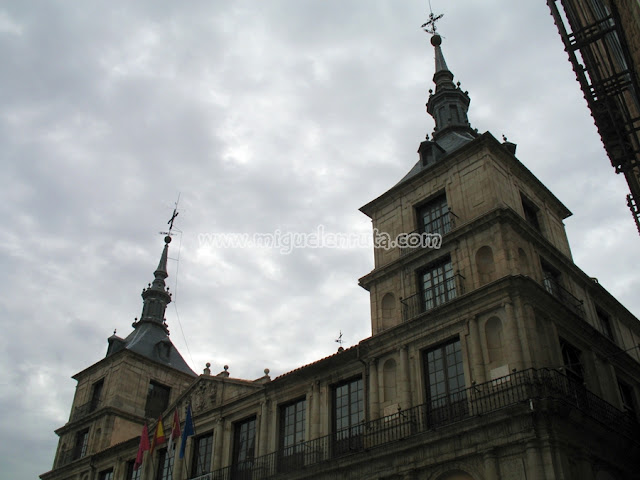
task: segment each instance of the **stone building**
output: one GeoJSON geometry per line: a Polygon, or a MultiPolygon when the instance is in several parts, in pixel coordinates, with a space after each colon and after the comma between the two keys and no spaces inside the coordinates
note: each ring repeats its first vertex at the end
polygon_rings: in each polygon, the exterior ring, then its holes
{"type": "Polygon", "coordinates": [[[232,378],[228,372],[194,374],[169,340],[163,313],[171,299],[164,284],[168,243],[164,248],[153,284],[143,291],[143,313],[128,338],[110,337],[106,357],[75,376],[78,384],[68,423],[55,432],[61,437],[52,470],[41,475],[42,480],[327,479],[423,479],[427,480],[554,479],[639,479],[640,322],[609,293],[574,264],[562,220],[572,214],[515,156],[516,145],[473,130],[466,115],[471,98],[455,84],[442,52],[440,36],[434,34],[435,91],[430,92],[426,110],[436,119],[433,135],[418,146],[419,160],[399,183],[360,209],[372,220],[376,243],[373,270],[359,280],[370,294],[372,335],[352,347],[272,379],[267,375],[254,380],[232,378]],[[183,423],[188,404],[192,409],[196,435],[189,437],[184,458],[168,454],[166,443],[147,456],[141,470],[132,469],[145,420],[153,433],[159,415],[168,434],[176,408],[183,423]]]}
{"type": "Polygon", "coordinates": [[[627,196],[627,202],[640,234],[640,27],[640,3],[633,0],[546,0],[593,118],[610,161],[616,172],[625,176],[630,192],[627,196]]]}

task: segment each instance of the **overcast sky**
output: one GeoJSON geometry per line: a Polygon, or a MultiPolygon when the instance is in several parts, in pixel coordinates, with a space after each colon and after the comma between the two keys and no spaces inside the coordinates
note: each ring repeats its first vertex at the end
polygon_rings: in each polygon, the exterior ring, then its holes
{"type": "MultiPolygon", "coordinates": [[[[232,376],[253,379],[269,367],[272,377],[335,352],[340,330],[347,348],[371,334],[368,294],[356,281],[374,267],[371,248],[301,249],[287,255],[268,249],[214,249],[198,244],[201,233],[314,232],[321,224],[327,232],[371,235],[370,220],[357,209],[395,184],[416,163],[418,144],[434,126],[424,107],[433,74],[433,50],[420,26],[429,16],[425,0],[189,1],[32,2],[15,0],[0,3],[0,196],[0,323],[0,438],[5,439],[0,457],[4,478],[33,478],[51,468],[58,439],[53,431],[67,422],[75,386],[70,376],[103,358],[112,330],[125,337],[142,308],[141,291],[151,279],[162,249],[162,231],[180,192],[178,232],[171,245],[168,282],[176,300],[166,312],[172,340],[196,373],[209,361],[215,374],[227,363],[232,376]]],[[[432,1],[436,13],[446,14],[438,25],[448,66],[472,97],[469,115],[472,126],[518,144],[518,157],[573,213],[566,223],[575,262],[636,314],[640,312],[637,232],[625,203],[626,183],[610,166],[544,0],[432,1]]]]}

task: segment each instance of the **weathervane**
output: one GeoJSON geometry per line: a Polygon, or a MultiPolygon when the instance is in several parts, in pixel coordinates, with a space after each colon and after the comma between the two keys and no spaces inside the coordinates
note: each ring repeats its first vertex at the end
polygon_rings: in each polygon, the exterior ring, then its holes
{"type": "Polygon", "coordinates": [[[339,336],[335,341],[337,343],[339,343],[340,347],[342,347],[343,341],[342,339],[343,335],[341,331],[340,329],[339,336]]]}
{"type": "Polygon", "coordinates": [[[180,193],[179,192],[177,201],[175,203],[174,209],[171,217],[167,223],[169,225],[169,229],[168,232],[159,232],[160,234],[167,235],[171,235],[172,233],[173,225],[176,218],[179,214],[177,210],[178,205],[180,197],[180,193]]]}
{"type": "Polygon", "coordinates": [[[434,15],[431,7],[431,3],[429,0],[429,6],[430,10],[429,19],[426,23],[422,24],[421,27],[426,32],[432,35],[436,35],[436,22],[444,16],[444,14],[434,15]]]}

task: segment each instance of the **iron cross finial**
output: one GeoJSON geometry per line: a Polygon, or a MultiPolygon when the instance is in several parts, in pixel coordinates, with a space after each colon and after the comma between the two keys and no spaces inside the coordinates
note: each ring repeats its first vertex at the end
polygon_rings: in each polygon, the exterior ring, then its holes
{"type": "Polygon", "coordinates": [[[429,15],[429,20],[425,23],[421,25],[421,28],[426,32],[432,35],[436,35],[436,22],[444,16],[444,14],[436,15],[434,15],[432,11],[429,15]]]}

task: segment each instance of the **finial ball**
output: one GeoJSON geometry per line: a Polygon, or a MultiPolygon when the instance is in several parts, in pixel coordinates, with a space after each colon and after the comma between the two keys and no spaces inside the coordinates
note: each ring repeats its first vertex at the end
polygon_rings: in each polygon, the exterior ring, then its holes
{"type": "Polygon", "coordinates": [[[164,240],[166,244],[167,244],[171,243],[171,239],[172,240],[170,236],[168,235],[166,236],[165,236],[164,240]]]}
{"type": "Polygon", "coordinates": [[[431,44],[435,47],[441,45],[442,41],[441,35],[435,34],[431,37],[431,44]]]}

